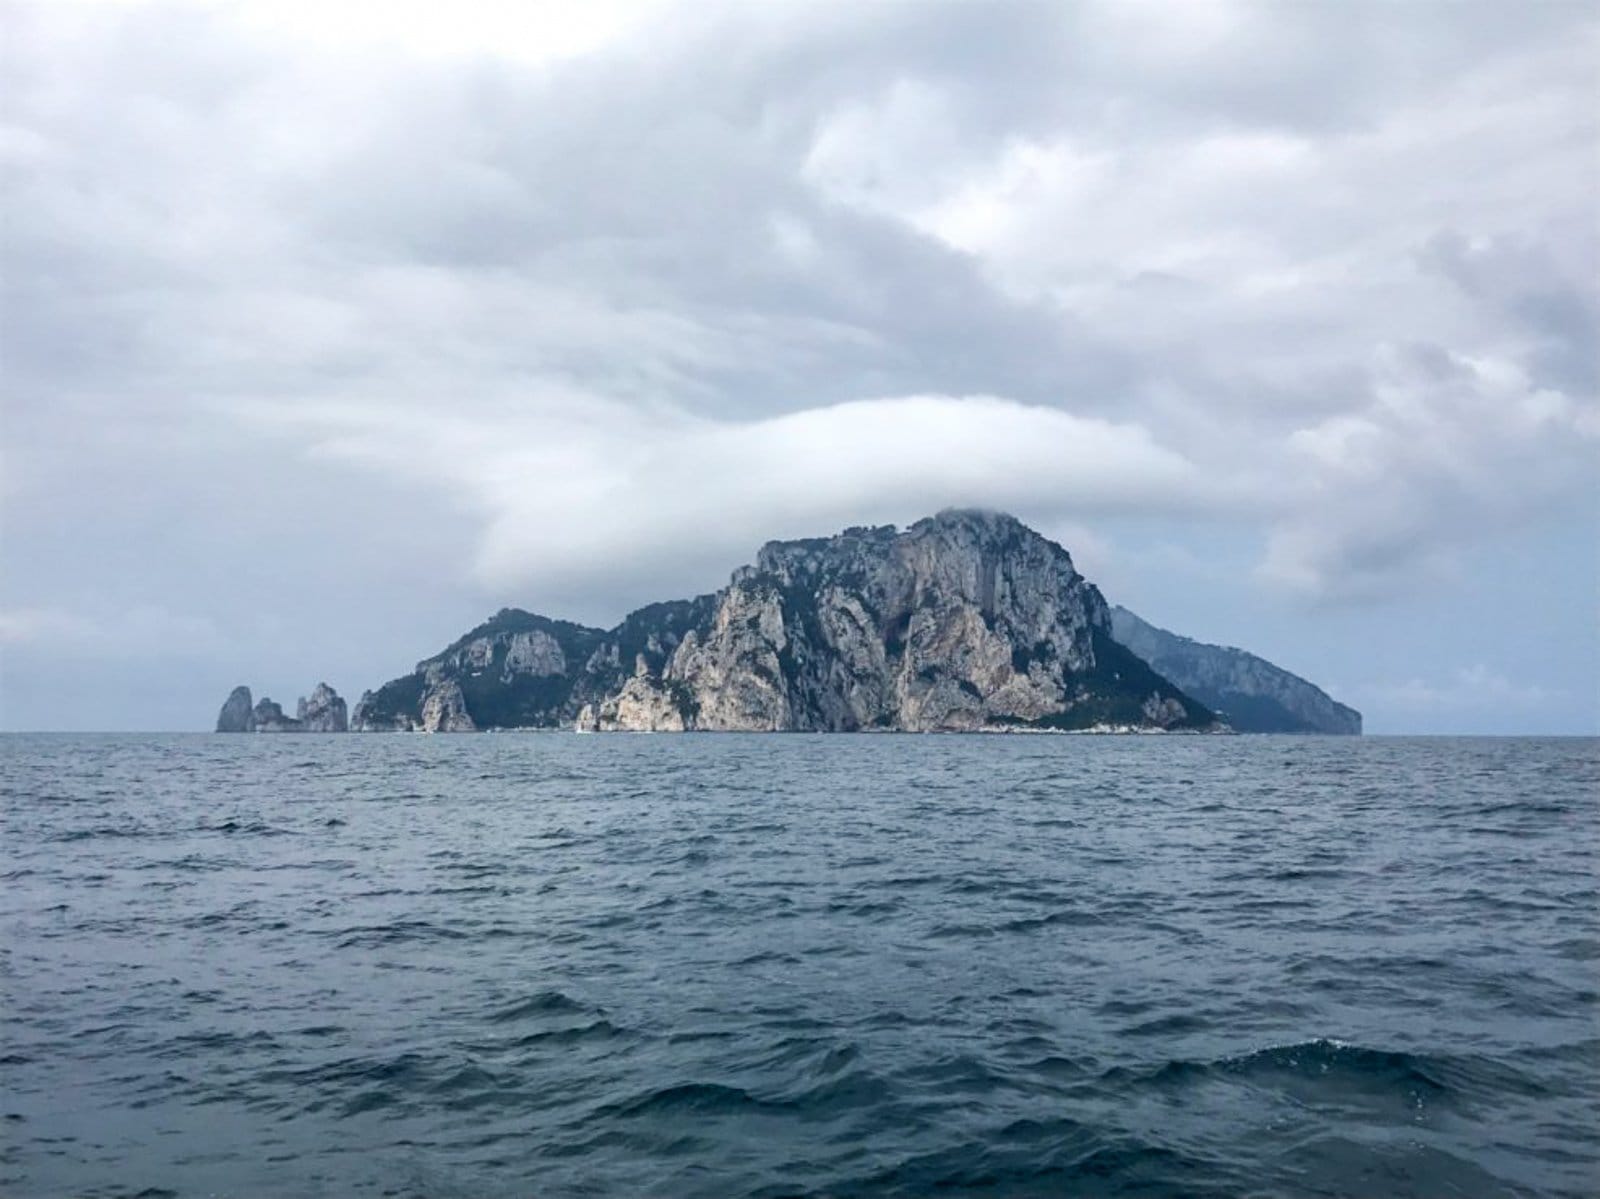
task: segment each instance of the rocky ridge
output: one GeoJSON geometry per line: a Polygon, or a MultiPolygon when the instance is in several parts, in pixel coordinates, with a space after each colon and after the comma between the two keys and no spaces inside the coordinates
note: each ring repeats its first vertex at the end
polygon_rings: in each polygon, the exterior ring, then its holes
{"type": "Polygon", "coordinates": [[[834,537],[770,543],[717,594],[642,608],[609,631],[506,609],[406,675],[362,696],[351,718],[356,731],[571,727],[597,731],[948,731],[1119,728],[1168,730],[1217,728],[1213,714],[1113,639],[1108,607],[1096,588],[1077,573],[1067,552],[1007,515],[951,510],[900,531],[891,526],[850,529],[834,537]]]}
{"type": "Polygon", "coordinates": [[[1202,643],[1153,626],[1122,607],[1111,609],[1113,636],[1190,695],[1216,710],[1231,727],[1241,732],[1319,733],[1357,735],[1362,731],[1362,714],[1336,701],[1312,683],[1257,656],[1235,648],[1202,643]]]}
{"type": "Polygon", "coordinates": [[[1201,730],[1360,733],[1361,715],[1295,675],[1244,651],[1194,642],[1148,624],[1123,608],[1111,609],[1062,549],[1007,515],[957,509],[909,526],[855,527],[831,537],[769,543],[717,593],[639,608],[609,631],[506,608],[400,678],[364,693],[350,714],[333,688],[321,683],[290,718],[268,698],[254,704],[248,687],[235,688],[218,716],[222,732],[469,731],[574,727],[586,731],[860,731],[1201,730]]]}

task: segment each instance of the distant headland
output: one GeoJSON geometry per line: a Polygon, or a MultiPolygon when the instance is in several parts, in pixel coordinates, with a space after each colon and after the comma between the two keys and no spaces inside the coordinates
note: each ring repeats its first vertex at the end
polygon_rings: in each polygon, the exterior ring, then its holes
{"type": "Polygon", "coordinates": [[[909,526],[853,527],[833,537],[769,543],[717,593],[640,608],[608,631],[506,608],[400,678],[364,694],[347,720],[344,701],[324,683],[288,717],[268,698],[253,705],[248,687],[235,688],[216,721],[218,732],[441,732],[565,728],[583,731],[810,731],[1361,732],[1361,716],[1305,680],[1241,650],[1198,643],[1157,628],[1107,601],[1075,568],[1067,551],[1006,514],[952,509],[909,526]]]}

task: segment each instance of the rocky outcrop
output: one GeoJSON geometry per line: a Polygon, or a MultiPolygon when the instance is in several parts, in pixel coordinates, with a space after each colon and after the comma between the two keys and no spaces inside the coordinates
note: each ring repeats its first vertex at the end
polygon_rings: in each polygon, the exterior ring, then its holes
{"type": "Polygon", "coordinates": [[[302,730],[308,732],[335,732],[340,733],[348,731],[348,717],[346,703],[327,683],[319,683],[309,698],[300,698],[297,708],[296,719],[302,730]]]}
{"type": "Polygon", "coordinates": [[[682,700],[682,693],[663,685],[643,669],[624,682],[619,692],[594,704],[585,705],[577,717],[578,726],[587,730],[604,729],[623,729],[648,732],[683,732],[689,728],[693,713],[682,700]]]}
{"type": "Polygon", "coordinates": [[[432,683],[425,695],[421,708],[418,725],[421,731],[433,733],[473,732],[477,727],[468,712],[462,688],[455,679],[439,678],[432,683]]]}
{"type": "Polygon", "coordinates": [[[361,731],[577,726],[591,730],[844,731],[867,730],[940,731],[1091,728],[1194,729],[1214,727],[1213,714],[1111,638],[1109,610],[1097,589],[1079,575],[1066,551],[1006,515],[954,510],[898,531],[892,526],[850,529],[836,537],[771,543],[718,594],[640,609],[612,630],[592,629],[508,608],[402,678],[362,696],[351,723],[361,731]]]}
{"type": "MultiPolygon", "coordinates": [[[[710,596],[699,600],[657,604],[639,610],[609,632],[506,608],[407,674],[363,695],[350,716],[353,731],[468,731],[486,729],[571,727],[583,706],[609,700],[634,713],[633,702],[623,703],[623,690],[640,661],[646,674],[660,671],[687,631],[700,626],[710,614],[710,596]]],[[[643,697],[636,686],[629,701],[643,697]]]]}
{"type": "MultiPolygon", "coordinates": [[[[891,526],[854,529],[832,538],[768,544],[720,595],[709,627],[690,631],[659,672],[637,673],[630,684],[637,694],[652,687],[660,698],[633,707],[653,715],[676,707],[687,728],[727,731],[966,731],[1025,728],[1086,728],[1111,725],[1166,729],[1208,727],[1212,714],[1123,651],[1109,636],[1109,612],[1098,591],[1077,573],[1066,551],[1006,515],[956,510],[918,523],[901,533],[891,526]]],[[[638,728],[621,704],[613,716],[604,706],[589,712],[590,726],[600,730],[638,728]]]]}
{"type": "Polygon", "coordinates": [[[296,732],[347,732],[348,724],[345,701],[326,683],[320,683],[309,698],[300,698],[295,718],[287,716],[279,704],[265,697],[252,706],[250,689],[244,686],[236,687],[230,694],[219,714],[216,726],[216,732],[285,733],[296,732]]]}
{"type": "Polygon", "coordinates": [[[220,711],[216,722],[215,731],[219,733],[248,733],[256,731],[251,690],[245,686],[237,686],[229,695],[220,711]]]}
{"type": "Polygon", "coordinates": [[[256,705],[253,712],[255,731],[259,733],[290,732],[302,731],[299,722],[285,715],[280,705],[264,696],[256,705]]]}
{"type": "Polygon", "coordinates": [[[1116,639],[1189,694],[1215,710],[1232,727],[1241,732],[1268,732],[1361,734],[1362,714],[1335,701],[1317,686],[1257,656],[1239,649],[1198,642],[1153,626],[1126,609],[1112,608],[1112,631],[1116,639]]]}

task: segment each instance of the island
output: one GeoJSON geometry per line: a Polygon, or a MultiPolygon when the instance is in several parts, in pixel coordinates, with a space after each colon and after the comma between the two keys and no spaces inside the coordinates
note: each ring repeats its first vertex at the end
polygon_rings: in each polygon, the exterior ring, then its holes
{"type": "Polygon", "coordinates": [[[1246,651],[1181,638],[1114,607],[1077,571],[1067,550],[1007,514],[958,508],[908,526],[855,527],[830,537],[770,542],[719,591],[690,599],[651,604],[604,630],[508,607],[396,679],[362,694],[347,722],[344,701],[324,683],[288,717],[268,698],[252,705],[249,687],[235,688],[216,721],[219,732],[467,732],[487,730],[854,732],[1361,732],[1361,716],[1305,680],[1246,651]]]}

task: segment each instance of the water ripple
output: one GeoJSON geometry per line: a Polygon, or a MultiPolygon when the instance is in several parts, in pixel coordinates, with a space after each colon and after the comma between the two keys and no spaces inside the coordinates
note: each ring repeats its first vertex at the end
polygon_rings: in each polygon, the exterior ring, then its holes
{"type": "Polygon", "coordinates": [[[1600,1172],[1600,818],[1600,751],[1594,741],[1235,738],[16,737],[0,756],[0,1068],[0,1194],[163,1197],[213,1194],[855,1196],[1591,1195],[1600,1172]]]}

